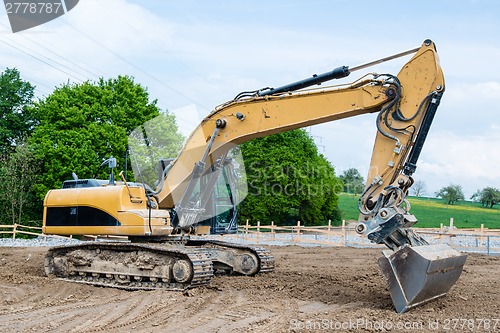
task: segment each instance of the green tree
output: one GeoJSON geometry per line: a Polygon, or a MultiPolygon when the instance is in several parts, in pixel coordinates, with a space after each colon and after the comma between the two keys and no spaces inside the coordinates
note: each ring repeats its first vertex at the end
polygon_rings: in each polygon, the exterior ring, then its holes
{"type": "Polygon", "coordinates": [[[146,122],[132,131],[128,138],[128,142],[132,159],[132,168],[137,179],[139,172],[142,173],[140,177],[147,184],[154,188],[159,179],[158,166],[160,159],[164,159],[173,158],[177,156],[182,147],[182,143],[184,139],[183,135],[179,131],[176,122],[175,115],[162,112],[160,115],[146,122]]]}
{"type": "MultiPolygon", "coordinates": [[[[71,178],[72,171],[76,173],[80,178],[90,178],[94,176],[101,162],[112,155],[117,158],[118,166],[123,167],[125,163],[125,154],[127,147],[127,136],[134,128],[159,115],[160,111],[156,104],[156,100],[150,101],[146,88],[134,82],[132,77],[121,76],[117,78],[107,80],[101,79],[97,82],[86,82],[81,84],[65,85],[58,88],[44,100],[37,103],[31,110],[33,117],[39,122],[29,142],[38,157],[42,162],[40,175],[37,181],[37,193],[41,199],[50,188],[59,188],[64,180],[71,178]]],[[[107,171],[103,168],[99,177],[106,177],[107,171]]]]}
{"type": "Polygon", "coordinates": [[[343,192],[357,194],[361,194],[364,188],[364,179],[356,168],[349,168],[342,173],[338,178],[344,183],[344,188],[343,192]]]}
{"type": "Polygon", "coordinates": [[[32,105],[35,87],[28,82],[21,79],[18,69],[7,69],[0,74],[0,154],[8,154],[15,148],[16,144],[25,139],[33,128],[33,124],[26,110],[28,106],[32,105]]]}
{"type": "Polygon", "coordinates": [[[480,202],[482,206],[489,208],[493,208],[494,205],[500,203],[500,191],[496,188],[491,187],[487,187],[481,190],[477,190],[471,197],[472,200],[480,202]]]}
{"type": "Polygon", "coordinates": [[[460,185],[453,184],[449,184],[451,185],[442,188],[437,192],[435,193],[436,197],[440,197],[447,201],[448,205],[453,205],[460,200],[464,200],[464,196],[462,188],[460,185]]]}
{"type": "Polygon", "coordinates": [[[324,156],[319,154],[312,138],[303,130],[295,130],[253,140],[241,145],[241,151],[243,155],[248,185],[248,195],[240,206],[240,215],[243,220],[248,219],[253,222],[260,221],[274,221],[279,224],[300,220],[309,224],[323,224],[329,219],[340,221],[340,214],[337,206],[338,198],[337,194],[340,190],[341,185],[334,173],[334,169],[324,156]]]}
{"type": "Polygon", "coordinates": [[[3,193],[0,197],[0,203],[3,208],[0,212],[0,224],[4,221],[13,224],[18,223],[20,224],[32,219],[35,219],[36,213],[41,213],[36,211],[36,200],[33,187],[39,168],[33,154],[25,143],[18,143],[13,152],[0,158],[0,193],[3,193]]]}

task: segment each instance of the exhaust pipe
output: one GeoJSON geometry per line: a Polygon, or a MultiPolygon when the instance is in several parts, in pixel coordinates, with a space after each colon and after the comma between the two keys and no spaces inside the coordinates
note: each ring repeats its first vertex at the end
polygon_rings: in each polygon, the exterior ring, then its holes
{"type": "Polygon", "coordinates": [[[398,313],[403,313],[414,307],[435,299],[445,295],[456,282],[460,276],[463,269],[467,256],[454,249],[446,244],[438,244],[440,245],[405,246],[395,251],[389,250],[383,251],[383,256],[378,261],[380,267],[387,281],[387,285],[395,308],[398,313]]]}

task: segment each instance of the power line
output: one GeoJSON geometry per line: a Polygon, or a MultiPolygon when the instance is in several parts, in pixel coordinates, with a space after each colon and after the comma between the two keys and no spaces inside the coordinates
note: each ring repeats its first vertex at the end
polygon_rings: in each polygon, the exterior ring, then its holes
{"type": "MultiPolygon", "coordinates": [[[[63,73],[73,78],[78,81],[83,82],[81,79],[55,66],[44,60],[39,58],[34,55],[29,53],[22,49],[14,45],[9,43],[3,39],[0,38],[0,41],[9,46],[43,63],[53,68],[58,71],[63,73]]],[[[15,43],[19,45],[18,43],[14,42],[15,43]]],[[[28,48],[27,48],[27,49],[31,50],[28,48]]]]}
{"type": "MultiPolygon", "coordinates": [[[[23,37],[25,38],[32,43],[33,43],[44,49],[50,53],[71,64],[79,68],[91,76],[99,78],[100,76],[99,74],[95,74],[95,73],[82,66],[76,62],[69,61],[68,59],[63,57],[59,54],[50,49],[44,45],[37,42],[24,36],[23,37]]],[[[73,58],[79,62],[83,62],[77,58],[73,58]]],[[[71,69],[65,66],[64,67],[74,71],[77,72],[73,69],[71,69]]],[[[64,53],[59,48],[58,52],[64,53]]],[[[86,76],[81,73],[77,73],[83,76],[86,76]]],[[[51,46],[52,48],[56,48],[52,45],[51,46]]],[[[67,52],[66,55],[68,55],[67,52]]]]}
{"type": "MultiPolygon", "coordinates": [[[[87,63],[63,51],[52,44],[49,49],[47,46],[37,42],[36,40],[30,38],[25,34],[18,34],[15,36],[20,36],[31,43],[36,45],[47,51],[55,56],[68,63],[79,68],[85,72],[95,77],[99,77],[100,75],[94,73],[89,70],[78,63],[83,63],[92,69],[98,71],[98,70],[87,63]],[[71,61],[67,58],[73,58],[76,62],[71,61]],[[65,54],[65,57],[61,56],[61,53],[65,54]],[[58,53],[54,52],[54,49],[58,51],[58,53]]],[[[79,73],[74,70],[63,65],[64,67],[73,71],[85,77],[86,76],[79,73]]],[[[1,26],[8,27],[5,25],[0,23],[1,26]]],[[[55,60],[48,58],[51,60],[55,62],[55,60]]],[[[47,44],[45,40],[46,45],[47,44]]]]}
{"type": "MultiPolygon", "coordinates": [[[[27,49],[35,54],[36,54],[62,67],[66,68],[66,69],[75,73],[78,75],[85,77],[85,76],[71,68],[51,58],[50,58],[43,54],[26,46],[23,47],[27,49]]],[[[78,66],[77,64],[72,63],[61,57],[57,54],[41,44],[21,34],[22,35],[15,35],[16,37],[21,36],[26,39],[32,43],[37,45],[43,48],[53,54],[57,57],[61,58],[65,61],[78,66]]],[[[18,46],[22,46],[22,44],[15,41],[11,38],[9,38],[10,41],[18,45],[18,46]]],[[[8,27],[4,24],[0,23],[3,27],[8,27]]],[[[77,79],[81,81],[83,80],[79,79],[77,79]]],[[[75,78],[74,74],[73,77],[75,78]]]]}
{"type": "Polygon", "coordinates": [[[89,40],[93,42],[113,55],[122,61],[140,72],[150,78],[157,82],[161,85],[183,97],[188,100],[203,107],[208,109],[208,108],[192,98],[182,93],[182,92],[167,84],[155,76],[143,70],[138,66],[128,60],[119,54],[112,50],[107,47],[100,42],[94,39],[72,25],[68,23],[68,21],[63,18],[62,20],[71,28],[89,40]]]}
{"type": "MultiPolygon", "coordinates": [[[[28,41],[38,46],[46,52],[45,54],[25,46],[9,38],[5,40],[0,38],[0,41],[14,49],[60,72],[65,74],[74,79],[81,82],[83,81],[80,77],[87,79],[87,76],[80,71],[75,70],[74,66],[79,68],[86,73],[92,76],[98,77],[98,75],[82,66],[61,56],[46,46],[39,43],[23,35],[22,36],[28,41]],[[49,54],[55,55],[57,59],[63,59],[68,65],[48,57],[49,54]]],[[[68,26],[78,33],[108,52],[114,55],[114,56],[143,74],[157,82],[161,85],[190,101],[205,108],[202,104],[171,86],[165,83],[157,77],[147,72],[97,40],[96,40],[69,23],[66,19],[61,18],[68,26]]],[[[205,79],[205,78],[197,73],[188,66],[176,58],[165,49],[158,44],[147,38],[150,42],[194,73],[205,79]]],[[[39,86],[46,86],[49,90],[53,89],[42,83],[31,80],[39,86]]],[[[179,121],[189,124],[191,123],[181,117],[177,117],[179,121]]],[[[129,24],[126,24],[135,31],[142,34],[139,30],[129,24]]],[[[35,89],[46,95],[49,94],[37,88],[35,89]]],[[[58,49],[52,45],[49,45],[51,49],[58,49]]],[[[80,59],[72,58],[83,63],[80,59]]],[[[86,64],[95,70],[96,68],[86,64]]]]}
{"type": "Polygon", "coordinates": [[[97,3],[108,10],[108,13],[110,13],[119,19],[133,30],[143,36],[152,44],[183,66],[199,77],[210,83],[212,82],[196,71],[188,65],[176,57],[169,51],[161,45],[157,43],[141,31],[132,25],[126,20],[121,17],[117,12],[111,9],[106,5],[104,1],[102,1],[97,3]]]}

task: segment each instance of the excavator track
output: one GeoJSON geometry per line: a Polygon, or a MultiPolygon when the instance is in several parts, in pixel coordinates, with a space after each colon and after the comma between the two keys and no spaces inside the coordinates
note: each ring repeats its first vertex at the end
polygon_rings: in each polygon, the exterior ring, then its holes
{"type": "Polygon", "coordinates": [[[252,254],[256,256],[257,260],[258,268],[254,273],[247,275],[253,275],[261,273],[270,272],[274,270],[275,266],[275,261],[274,257],[270,251],[264,248],[256,246],[251,246],[227,242],[214,240],[189,240],[187,243],[188,248],[192,246],[197,247],[204,249],[216,248],[223,249],[232,250],[236,250],[242,252],[247,252],[252,254]]]}
{"type": "Polygon", "coordinates": [[[49,249],[45,259],[45,271],[48,276],[54,276],[63,280],[100,286],[132,290],[143,290],[162,289],[179,291],[194,287],[208,285],[213,275],[212,261],[201,249],[177,246],[123,243],[90,242],[84,244],[56,247],[49,249]]]}

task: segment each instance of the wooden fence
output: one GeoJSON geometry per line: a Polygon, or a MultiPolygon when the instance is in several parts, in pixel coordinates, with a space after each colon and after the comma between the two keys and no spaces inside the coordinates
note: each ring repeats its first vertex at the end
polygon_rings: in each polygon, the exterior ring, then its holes
{"type": "MultiPolygon", "coordinates": [[[[0,225],[0,235],[4,234],[11,235],[14,240],[18,234],[36,236],[42,236],[45,241],[47,237],[54,237],[68,239],[72,239],[73,235],[66,236],[56,235],[50,234],[52,235],[42,234],[42,228],[40,227],[29,226],[20,224],[16,224],[12,225],[0,225]]],[[[83,235],[80,239],[87,240],[100,240],[104,239],[116,241],[126,241],[127,237],[122,236],[102,235],[104,236],[87,235],[83,235]]]]}
{"type": "Polygon", "coordinates": [[[42,228],[40,227],[29,226],[18,224],[14,224],[12,225],[0,225],[0,234],[11,234],[13,239],[15,239],[17,234],[31,235],[35,236],[39,236],[41,233],[42,228]]]}
{"type": "MultiPolygon", "coordinates": [[[[376,244],[371,243],[366,237],[358,234],[355,230],[356,223],[351,223],[347,224],[344,220],[341,226],[332,226],[330,221],[327,226],[304,226],[299,220],[295,226],[276,226],[272,221],[270,225],[263,225],[259,222],[255,225],[250,225],[248,220],[245,225],[239,226],[237,235],[228,235],[218,236],[222,239],[267,244],[311,244],[331,246],[374,247],[386,248],[384,245],[376,244]]],[[[449,244],[463,251],[469,252],[492,253],[500,253],[500,229],[486,229],[483,224],[477,229],[461,229],[455,228],[451,218],[449,227],[441,224],[440,228],[414,228],[419,234],[424,236],[430,243],[444,243],[449,244]]]]}
{"type": "MultiPolygon", "coordinates": [[[[11,235],[14,240],[18,234],[24,235],[37,236],[43,236],[45,240],[48,235],[43,234],[41,227],[30,226],[19,224],[15,224],[11,225],[0,225],[0,234],[6,234],[11,235]]],[[[63,236],[54,235],[50,235],[50,237],[72,238],[72,236],[67,237],[63,236]]]]}
{"type": "MultiPolygon", "coordinates": [[[[220,239],[245,241],[253,243],[284,244],[313,244],[331,246],[374,247],[384,247],[383,245],[370,243],[366,238],[355,231],[355,223],[346,224],[344,220],[341,226],[332,226],[330,220],[326,226],[304,226],[299,220],[295,226],[277,226],[272,221],[270,225],[263,225],[259,222],[254,226],[250,225],[247,219],[246,224],[238,227],[238,233],[218,236],[220,239]]],[[[432,243],[445,243],[467,252],[496,253],[500,254],[500,229],[486,229],[482,223],[480,229],[458,229],[453,226],[453,219],[451,219],[449,227],[442,224],[440,228],[414,228],[417,232],[432,243]]],[[[17,234],[36,236],[42,235],[44,239],[48,236],[41,232],[42,228],[17,224],[12,225],[0,225],[0,234],[9,234],[15,239],[17,234]]],[[[125,237],[117,237],[109,236],[104,238],[111,239],[115,241],[126,241],[125,237]]],[[[97,239],[97,236],[83,236],[88,239],[97,239]]],[[[50,235],[50,237],[73,238],[62,236],[50,235]]]]}
{"type": "MultiPolygon", "coordinates": [[[[348,231],[354,231],[354,222],[347,225],[345,220],[343,221],[341,226],[332,226],[330,220],[326,226],[304,226],[299,220],[295,226],[277,226],[272,221],[270,225],[263,225],[258,221],[256,226],[250,225],[248,219],[245,225],[237,227],[239,231],[246,234],[253,233],[267,233],[272,236],[277,233],[284,232],[296,234],[298,235],[311,233],[322,233],[329,236],[334,235],[339,235],[346,236],[348,231]]],[[[441,224],[440,228],[412,228],[420,233],[428,233],[433,234],[437,233],[449,235],[450,234],[475,234],[500,236],[500,229],[489,229],[484,227],[482,223],[480,228],[456,228],[453,224],[453,219],[451,218],[449,227],[441,224]]]]}

